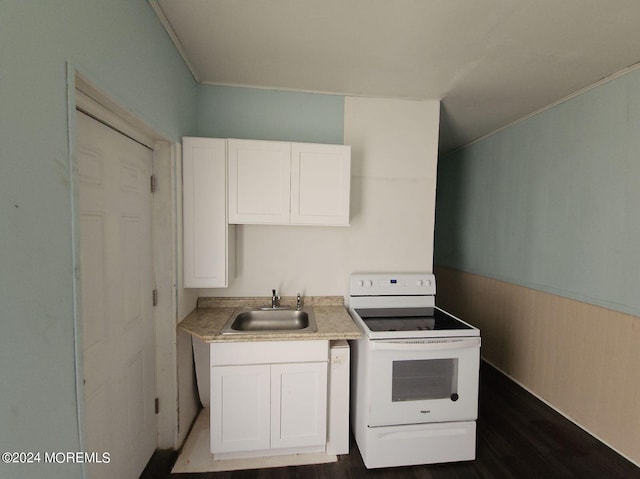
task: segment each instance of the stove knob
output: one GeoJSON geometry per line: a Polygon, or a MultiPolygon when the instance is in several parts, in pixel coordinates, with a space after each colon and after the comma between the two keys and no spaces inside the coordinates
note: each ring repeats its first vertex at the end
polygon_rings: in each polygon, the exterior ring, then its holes
{"type": "Polygon", "coordinates": [[[364,281],[360,280],[357,281],[357,286],[361,288],[364,286],[364,281]]]}
{"type": "Polygon", "coordinates": [[[420,287],[423,285],[423,281],[422,280],[418,280],[416,283],[417,286],[420,287]]]}
{"type": "Polygon", "coordinates": [[[372,282],[371,280],[367,280],[365,283],[366,288],[367,287],[371,287],[372,286],[372,282]]]}

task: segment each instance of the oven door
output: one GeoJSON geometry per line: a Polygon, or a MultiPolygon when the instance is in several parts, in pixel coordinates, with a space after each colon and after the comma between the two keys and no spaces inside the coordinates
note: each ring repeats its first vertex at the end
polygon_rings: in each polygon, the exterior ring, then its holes
{"type": "Polygon", "coordinates": [[[371,341],[371,362],[369,426],[378,426],[453,421],[472,420],[477,419],[480,337],[469,337],[467,338],[444,338],[430,339],[426,338],[371,341]]]}

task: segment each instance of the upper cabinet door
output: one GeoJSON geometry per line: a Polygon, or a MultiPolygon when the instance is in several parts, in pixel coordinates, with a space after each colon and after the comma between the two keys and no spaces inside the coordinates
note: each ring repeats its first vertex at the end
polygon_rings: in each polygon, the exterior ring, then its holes
{"type": "Polygon", "coordinates": [[[226,216],[227,208],[226,176],[226,140],[220,139],[185,137],[183,141],[183,214],[184,286],[188,288],[211,288],[228,286],[230,259],[231,238],[226,216]]]}
{"type": "Polygon", "coordinates": [[[350,146],[318,144],[292,143],[291,181],[291,209],[290,224],[310,225],[349,226],[350,177],[350,164],[351,150],[350,146]]]}
{"type": "Polygon", "coordinates": [[[229,185],[229,223],[276,224],[289,224],[290,192],[291,144],[286,142],[281,142],[229,139],[228,144],[229,185]]]}

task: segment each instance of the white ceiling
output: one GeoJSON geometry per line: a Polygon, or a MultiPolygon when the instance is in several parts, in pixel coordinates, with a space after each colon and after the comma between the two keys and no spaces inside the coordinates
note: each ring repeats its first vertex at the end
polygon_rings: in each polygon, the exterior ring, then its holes
{"type": "Polygon", "coordinates": [[[640,0],[150,0],[198,81],[203,83],[381,97],[442,100],[441,152],[461,146],[513,122],[640,61],[640,0]]]}

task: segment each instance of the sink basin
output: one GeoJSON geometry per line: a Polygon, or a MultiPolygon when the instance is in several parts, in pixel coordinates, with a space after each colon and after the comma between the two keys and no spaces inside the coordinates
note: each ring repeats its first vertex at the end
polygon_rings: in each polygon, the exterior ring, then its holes
{"type": "Polygon", "coordinates": [[[318,330],[311,309],[304,308],[300,310],[267,309],[255,310],[240,310],[236,311],[222,329],[222,334],[256,334],[280,332],[314,332],[318,330]]]}

